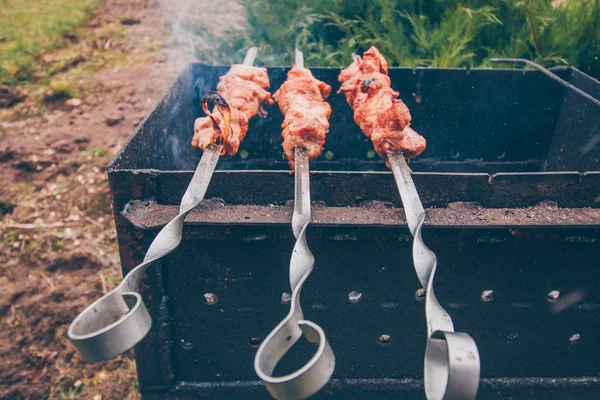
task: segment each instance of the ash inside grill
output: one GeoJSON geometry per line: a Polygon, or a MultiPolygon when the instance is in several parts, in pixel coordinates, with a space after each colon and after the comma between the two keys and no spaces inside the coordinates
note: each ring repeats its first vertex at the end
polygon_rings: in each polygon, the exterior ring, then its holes
{"type": "MultiPolygon", "coordinates": [[[[393,85],[411,110],[414,128],[429,140],[426,152],[411,162],[415,183],[429,215],[423,235],[440,260],[435,292],[461,329],[473,335],[479,346],[482,364],[481,398],[597,399],[600,395],[596,350],[600,345],[600,330],[597,256],[600,252],[600,124],[598,107],[536,71],[494,70],[390,69],[393,85]]],[[[220,160],[203,204],[189,214],[181,246],[149,273],[145,297],[154,321],[151,332],[135,351],[143,399],[216,397],[224,399],[245,397],[268,398],[251,367],[257,344],[285,314],[289,256],[294,240],[290,228],[294,182],[281,148],[281,113],[272,106],[266,119],[254,118],[238,155],[229,160],[220,160]]],[[[303,295],[303,307],[311,310],[311,318],[327,331],[338,365],[332,381],[316,398],[371,399],[398,397],[422,398],[422,365],[425,330],[422,299],[411,261],[410,237],[392,177],[356,125],[343,96],[332,96],[331,128],[322,158],[310,164],[314,219],[307,233],[309,245],[317,261],[316,270],[303,295]],[[360,292],[360,301],[350,301],[360,292]]],[[[191,64],[108,169],[124,272],[138,264],[159,228],[172,219],[201,154],[190,146],[194,119],[200,115],[199,98],[229,68],[191,64]]],[[[553,71],[596,98],[600,97],[600,84],[570,67],[553,71]]],[[[311,72],[337,90],[337,69],[316,69],[311,72]]],[[[285,80],[286,68],[268,69],[273,89],[285,80]]]]}

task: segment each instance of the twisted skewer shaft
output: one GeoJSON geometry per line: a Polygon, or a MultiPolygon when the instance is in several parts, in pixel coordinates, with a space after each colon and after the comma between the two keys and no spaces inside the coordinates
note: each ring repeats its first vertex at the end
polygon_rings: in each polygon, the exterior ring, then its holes
{"type": "MultiPolygon", "coordinates": [[[[335,357],[323,331],[317,324],[304,319],[300,301],[300,292],[305,281],[313,270],[314,258],[306,242],[306,230],[311,218],[309,158],[305,149],[296,147],[294,156],[295,168],[295,195],[292,228],[296,241],[290,263],[290,285],[292,289],[290,312],[265,339],[258,350],[255,359],[255,371],[264,382],[269,392],[275,399],[284,400],[304,399],[313,395],[325,385],[333,373],[335,362],[335,357]],[[303,334],[309,342],[319,345],[317,350],[309,362],[294,372],[285,376],[276,377],[272,375],[277,364],[299,339],[303,334]]],[[[303,67],[303,54],[296,49],[295,63],[296,67],[303,67]]]]}
{"type": "Polygon", "coordinates": [[[295,192],[294,209],[292,219],[292,227],[296,240],[300,235],[300,233],[305,225],[309,223],[311,219],[310,188],[309,158],[305,149],[297,147],[295,150],[295,192]]]}
{"type": "MultiPolygon", "coordinates": [[[[167,255],[176,249],[181,241],[184,221],[188,213],[203,200],[221,153],[221,146],[211,145],[204,152],[191,181],[181,201],[179,214],[161,230],[151,244],[142,262],[127,274],[119,285],[86,308],[77,316],[68,329],[68,335],[80,352],[83,360],[89,362],[97,362],[112,358],[130,349],[145,337],[152,325],[152,320],[139,292],[141,282],[147,269],[154,261],[167,255]]],[[[247,52],[244,65],[252,65],[258,50],[254,46],[247,52]]]]}
{"type": "Polygon", "coordinates": [[[426,290],[425,306],[427,329],[427,344],[424,369],[425,391],[428,400],[468,400],[475,399],[479,383],[480,365],[478,349],[473,339],[465,333],[456,333],[451,318],[438,301],[433,290],[433,282],[437,265],[437,259],[435,255],[425,244],[422,238],[421,231],[425,217],[425,212],[413,181],[409,167],[402,153],[394,154],[388,153],[389,162],[400,193],[410,231],[414,238],[413,245],[413,262],[420,283],[426,290]]]}

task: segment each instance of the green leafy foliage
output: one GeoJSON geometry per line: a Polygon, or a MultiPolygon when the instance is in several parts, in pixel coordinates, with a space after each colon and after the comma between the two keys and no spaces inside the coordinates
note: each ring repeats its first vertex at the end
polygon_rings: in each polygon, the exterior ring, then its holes
{"type": "Polygon", "coordinates": [[[214,46],[199,50],[197,54],[203,61],[224,63],[239,62],[249,45],[258,45],[261,51],[261,62],[267,65],[288,65],[295,46],[303,50],[307,64],[325,66],[342,66],[351,62],[351,53],[361,53],[373,45],[377,46],[392,65],[452,67],[472,67],[489,66],[485,60],[494,57],[526,58],[547,66],[566,64],[572,65],[596,77],[600,75],[600,0],[570,0],[554,5],[552,0],[329,0],[298,2],[294,0],[241,0],[246,7],[247,26],[213,38],[208,31],[198,29],[199,33],[209,36],[214,46]]]}

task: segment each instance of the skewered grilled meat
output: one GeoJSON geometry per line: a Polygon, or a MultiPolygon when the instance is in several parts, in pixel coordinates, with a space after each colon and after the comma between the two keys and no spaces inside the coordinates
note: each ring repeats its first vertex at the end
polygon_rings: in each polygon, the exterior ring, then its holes
{"type": "Polygon", "coordinates": [[[283,144],[284,152],[289,161],[291,168],[294,168],[295,147],[305,148],[310,159],[318,158],[322,152],[326,134],[329,128],[329,119],[331,112],[331,106],[324,101],[331,93],[331,87],[325,83],[314,78],[309,69],[294,66],[288,73],[288,78],[280,88],[273,94],[273,98],[278,104],[285,117],[282,127],[283,144]]]}
{"type": "Polygon", "coordinates": [[[398,99],[399,93],[391,89],[387,63],[385,59],[373,45],[364,55],[362,60],[358,55],[350,66],[341,71],[337,80],[342,83],[338,93],[344,93],[349,104],[354,110],[354,120],[360,127],[364,134],[370,138],[374,145],[375,150],[381,158],[387,161],[387,152],[393,153],[402,152],[408,160],[422,153],[426,146],[426,140],[410,127],[411,117],[408,109],[402,100],[398,99]]]}
{"type": "Polygon", "coordinates": [[[248,128],[248,121],[257,113],[263,116],[267,115],[262,105],[270,105],[274,103],[268,90],[270,86],[267,69],[245,65],[234,64],[225,76],[220,77],[217,87],[217,91],[225,100],[231,109],[231,115],[229,129],[227,129],[223,115],[219,113],[213,113],[206,117],[196,119],[194,126],[194,135],[192,139],[192,146],[205,150],[211,143],[223,145],[222,156],[231,157],[237,153],[241,142],[244,138],[248,128]]]}

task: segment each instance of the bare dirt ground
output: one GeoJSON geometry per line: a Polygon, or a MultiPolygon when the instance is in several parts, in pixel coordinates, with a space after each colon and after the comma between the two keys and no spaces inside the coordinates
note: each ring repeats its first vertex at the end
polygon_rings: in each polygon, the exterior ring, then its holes
{"type": "MultiPolygon", "coordinates": [[[[79,56],[58,77],[75,86],[78,93],[74,98],[56,98],[40,85],[29,85],[24,101],[7,109],[0,109],[0,213],[0,359],[0,398],[114,399],[139,398],[132,351],[108,362],[91,365],[83,362],[66,335],[69,323],[88,304],[118,284],[121,276],[105,166],[122,146],[135,127],[157,102],[183,65],[186,56],[169,50],[171,24],[164,21],[170,2],[159,3],[155,0],[106,0],[88,24],[69,35],[70,46],[43,57],[57,57],[65,51],[75,51],[79,56]]],[[[206,18],[210,18],[210,10],[201,1],[194,4],[205,8],[206,18]]]]}

